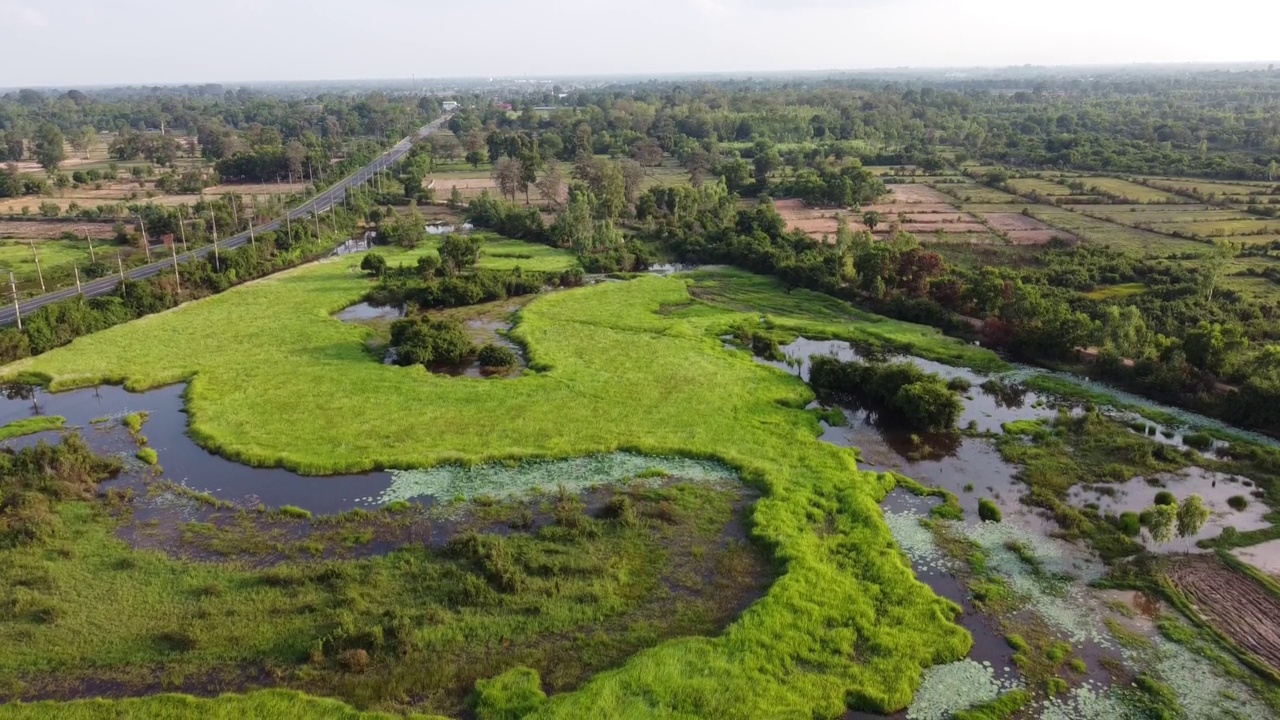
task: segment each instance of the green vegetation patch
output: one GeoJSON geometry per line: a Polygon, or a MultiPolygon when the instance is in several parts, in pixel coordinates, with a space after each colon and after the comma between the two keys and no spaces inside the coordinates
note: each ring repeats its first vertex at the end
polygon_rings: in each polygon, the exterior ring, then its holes
{"type": "Polygon", "coordinates": [[[787,291],[773,278],[734,269],[726,268],[691,272],[678,276],[691,279],[690,295],[712,306],[750,314],[757,320],[764,315],[770,327],[791,332],[813,339],[837,339],[863,345],[906,352],[937,361],[984,371],[1000,371],[1008,367],[995,353],[947,336],[935,328],[891,319],[864,311],[831,296],[802,289],[787,291]]]}
{"type": "Polygon", "coordinates": [[[9,439],[62,428],[65,423],[65,418],[61,416],[39,416],[11,422],[0,427],[0,441],[9,439]]]}
{"type": "MultiPolygon", "coordinates": [[[[38,372],[60,389],[116,378],[135,390],[188,379],[189,432],[201,445],[254,465],[282,465],[311,474],[604,454],[624,450],[650,456],[715,458],[763,491],[749,522],[753,537],[774,552],[782,577],[716,638],[687,634],[624,660],[631,651],[609,655],[610,672],[594,677],[574,692],[552,695],[545,713],[563,717],[679,712],[718,716],[837,715],[852,697],[864,708],[890,712],[908,705],[925,667],[963,657],[973,641],[954,621],[958,609],[915,580],[876,504],[892,486],[891,478],[857,471],[855,452],[818,441],[819,421],[804,408],[814,396],[796,377],[757,364],[744,353],[724,348],[718,334],[758,313],[705,304],[698,314],[661,314],[659,309],[690,302],[689,280],[649,277],[541,296],[523,309],[514,332],[537,372],[500,382],[433,376],[420,367],[401,368],[370,362],[364,344],[372,330],[333,319],[330,314],[357,301],[369,288],[356,255],[308,266],[77,340],[75,344],[5,367],[0,373],[38,372]]],[[[908,339],[967,359],[995,364],[995,356],[944,338],[932,329],[855,314],[842,304],[839,317],[814,318],[803,304],[774,284],[751,284],[758,302],[792,311],[796,329],[828,329],[852,336],[908,339]]],[[[306,638],[324,637],[294,602],[322,602],[292,587],[287,592],[263,591],[253,611],[268,611],[280,626],[270,635],[237,624],[235,642],[196,639],[195,652],[208,643],[260,658],[272,643],[304,655],[306,638]]],[[[131,601],[148,608],[142,597],[164,597],[175,581],[158,570],[165,583],[131,584],[131,601]]],[[[363,576],[341,606],[391,593],[363,576]]],[[[160,626],[153,614],[148,629],[133,627],[127,636],[140,637],[160,626]]],[[[49,666],[17,652],[28,672],[49,666]]],[[[126,642],[116,656],[123,663],[137,660],[126,642]]],[[[407,562],[401,552],[384,562],[407,562]]]]}
{"type": "MultiPolygon", "coordinates": [[[[72,692],[77,682],[105,682],[142,692],[159,676],[172,688],[196,690],[213,678],[256,678],[266,666],[278,682],[313,693],[340,698],[362,709],[465,715],[474,689],[494,708],[530,695],[530,684],[564,694],[594,675],[672,637],[705,644],[765,589],[773,573],[767,558],[745,540],[741,523],[746,501],[741,490],[691,483],[625,488],[600,507],[589,507],[573,493],[474,509],[503,532],[438,526],[439,538],[425,516],[364,513],[322,518],[283,509],[280,516],[230,510],[187,525],[182,542],[198,561],[176,559],[162,552],[138,552],[121,540],[116,531],[130,516],[93,497],[94,483],[116,469],[111,462],[94,459],[78,436],[61,444],[0,456],[29,509],[39,504],[46,512],[0,537],[0,686],[18,697],[72,692]],[[321,560],[342,549],[327,547],[389,523],[417,523],[414,537],[393,553],[357,560],[321,560]],[[314,560],[276,561],[273,531],[304,521],[323,531],[297,543],[318,545],[314,560]],[[520,667],[532,668],[496,683],[477,683],[520,667]],[[57,466],[65,479],[52,484],[43,471],[57,466]],[[524,515],[538,518],[536,523],[516,522],[524,515]],[[220,516],[236,518],[225,527],[220,516]]],[[[279,716],[302,714],[308,706],[300,697],[294,709],[279,716]]],[[[142,522],[129,533],[146,537],[148,526],[142,522]]],[[[156,698],[156,712],[169,701],[156,698]]]]}

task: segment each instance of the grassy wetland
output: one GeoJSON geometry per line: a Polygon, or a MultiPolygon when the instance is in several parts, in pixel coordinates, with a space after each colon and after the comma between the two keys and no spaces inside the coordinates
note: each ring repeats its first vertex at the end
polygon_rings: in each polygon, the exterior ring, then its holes
{"type": "MultiPolygon", "coordinates": [[[[54,390],[114,381],[138,390],[186,380],[191,435],[201,444],[240,461],[316,474],[534,458],[573,457],[618,451],[715,459],[732,467],[759,496],[746,519],[753,545],[776,576],[766,593],[731,622],[711,607],[643,623],[659,561],[627,568],[627,559],[677,555],[669,544],[649,545],[600,517],[588,518],[595,549],[563,566],[574,532],[539,530],[529,539],[478,540],[437,564],[413,550],[347,563],[261,568],[227,548],[235,539],[249,545],[253,534],[191,526],[188,536],[230,553],[218,562],[178,560],[114,541],[109,512],[85,503],[62,505],[52,547],[7,549],[27,584],[54,589],[62,615],[43,625],[22,614],[3,623],[26,647],[7,672],[11,695],[39,699],[41,673],[114,681],[144,690],[185,689],[194,677],[233,691],[283,682],[366,709],[455,713],[476,701],[458,689],[438,695],[396,675],[396,658],[466,634],[466,602],[492,599],[513,623],[489,622],[489,652],[503,657],[456,681],[469,692],[469,681],[539,659],[508,649],[523,631],[551,644],[568,629],[552,627],[558,617],[579,618],[586,606],[631,618],[630,627],[591,652],[593,633],[570,643],[584,664],[568,679],[543,668],[542,684],[555,691],[538,714],[574,717],[680,712],[711,716],[757,716],[766,711],[835,717],[849,706],[886,713],[907,706],[925,667],[963,657],[972,641],[955,620],[958,608],[915,580],[875,505],[895,483],[893,476],[858,472],[855,452],[820,442],[807,387],[725,346],[717,337],[761,314],[693,300],[685,279],[647,277],[542,296],[521,310],[513,334],[529,353],[530,371],[510,379],[457,378],[379,364],[363,348],[370,329],[337,321],[330,314],[357,301],[369,286],[352,259],[341,259],[299,269],[95,335],[4,369],[4,374],[45,377],[54,390]],[[402,594],[425,583],[445,594],[470,586],[480,598],[465,599],[402,594]],[[542,575],[558,566],[587,583],[580,592],[542,575]],[[518,607],[527,600],[543,610],[547,626],[533,627],[518,607]],[[97,597],[129,609],[128,617],[101,617],[97,597]],[[77,562],[50,566],[42,560],[53,546],[77,562]],[[148,681],[129,674],[145,666],[148,681]],[[179,619],[205,617],[196,627],[179,619]]],[[[887,323],[878,330],[898,342],[971,353],[963,345],[906,323],[887,323]]],[[[768,321],[824,324],[832,335],[848,331],[848,317],[807,317],[776,292],[768,321]]],[[[691,492],[689,517],[725,520],[724,496],[691,492]]],[[[757,566],[745,551],[716,553],[723,560],[757,566]]],[[[238,702],[283,703],[287,695],[246,697],[238,702]]],[[[640,497],[634,512],[652,537],[640,497]]]]}

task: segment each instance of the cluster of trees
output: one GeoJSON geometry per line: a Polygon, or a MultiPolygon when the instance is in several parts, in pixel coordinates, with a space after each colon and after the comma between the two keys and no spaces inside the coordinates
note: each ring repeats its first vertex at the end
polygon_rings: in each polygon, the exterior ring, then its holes
{"type": "Polygon", "coordinates": [[[119,459],[96,456],[78,433],[67,433],[56,446],[41,442],[32,447],[20,449],[0,448],[0,548],[10,548],[47,540],[59,527],[56,503],[68,500],[88,500],[96,495],[98,483],[117,474],[123,468],[119,459]]]}
{"type": "Polygon", "coordinates": [[[902,425],[913,430],[932,432],[954,431],[964,406],[956,393],[939,375],[924,372],[911,363],[845,362],[829,355],[811,358],[809,383],[817,392],[854,401],[876,414],[878,421],[902,425]]]}

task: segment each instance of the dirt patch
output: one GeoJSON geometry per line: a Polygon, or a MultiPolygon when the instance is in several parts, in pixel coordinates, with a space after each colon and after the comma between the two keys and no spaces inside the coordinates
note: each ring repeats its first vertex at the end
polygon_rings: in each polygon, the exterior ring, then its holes
{"type": "Polygon", "coordinates": [[[57,239],[64,233],[72,233],[79,239],[83,239],[86,231],[95,239],[113,239],[115,234],[114,223],[58,221],[0,221],[0,238],[37,239],[57,239]]]}
{"type": "Polygon", "coordinates": [[[1186,558],[1172,566],[1167,576],[1179,590],[1186,595],[1196,610],[1216,630],[1276,670],[1280,670],[1280,600],[1252,578],[1231,569],[1215,558],[1186,558]]]}
{"type": "Polygon", "coordinates": [[[1019,213],[1004,213],[994,212],[992,213],[984,213],[984,218],[994,229],[1002,231],[1030,231],[1055,230],[1038,219],[1019,213]]]}
{"type": "Polygon", "coordinates": [[[887,186],[890,192],[888,204],[922,204],[941,205],[954,209],[952,204],[953,198],[931,187],[921,184],[899,184],[887,186]]]}

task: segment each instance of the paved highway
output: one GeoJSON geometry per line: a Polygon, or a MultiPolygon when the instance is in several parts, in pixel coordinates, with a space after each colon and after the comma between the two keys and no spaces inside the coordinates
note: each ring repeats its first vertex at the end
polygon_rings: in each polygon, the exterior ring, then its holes
{"type": "MultiPolygon", "coordinates": [[[[292,220],[299,220],[343,202],[347,190],[362,185],[373,176],[398,162],[409,152],[415,140],[430,134],[441,127],[449,119],[446,115],[421,128],[413,135],[405,138],[366,166],[323,191],[315,197],[290,211],[287,216],[292,220]]],[[[24,316],[45,305],[77,296],[77,289],[69,288],[48,293],[20,302],[20,311],[24,316]]],[[[110,293],[118,284],[121,276],[115,274],[83,283],[81,291],[87,298],[110,293]]],[[[164,272],[171,272],[173,260],[172,256],[128,271],[125,275],[135,281],[164,272]]],[[[247,231],[217,242],[219,251],[238,247],[250,242],[250,233],[247,231]]],[[[206,256],[214,252],[214,246],[210,245],[176,255],[179,262],[206,256]]],[[[15,309],[10,295],[8,304],[0,309],[0,326],[15,322],[15,309]]],[[[277,229],[286,221],[281,219],[253,228],[254,235],[277,229]]],[[[0,278],[0,282],[6,282],[8,278],[0,278]]]]}

